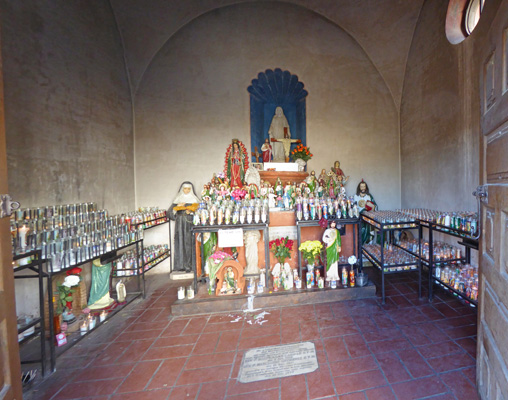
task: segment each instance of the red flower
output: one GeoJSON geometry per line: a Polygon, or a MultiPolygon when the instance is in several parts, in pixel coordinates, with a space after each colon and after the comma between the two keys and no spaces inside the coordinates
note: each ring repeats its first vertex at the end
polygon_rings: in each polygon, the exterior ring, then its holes
{"type": "Polygon", "coordinates": [[[79,275],[82,271],[82,269],[78,267],[76,267],[66,272],[66,274],[67,276],[72,275],[79,275]]]}

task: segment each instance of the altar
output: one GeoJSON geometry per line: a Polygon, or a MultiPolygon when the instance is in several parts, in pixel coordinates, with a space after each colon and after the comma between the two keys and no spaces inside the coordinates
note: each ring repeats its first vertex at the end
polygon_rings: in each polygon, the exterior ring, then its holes
{"type": "MultiPolygon", "coordinates": [[[[272,139],[272,143],[284,145],[274,163],[271,158],[271,147],[267,138],[263,147],[263,163],[259,163],[260,152],[251,153],[257,162],[249,165],[248,153],[243,143],[235,138],[227,149],[223,173],[214,174],[210,182],[204,185],[199,203],[192,204],[173,202],[183,219],[181,236],[191,241],[188,260],[194,276],[194,286],[179,291],[179,300],[172,306],[174,315],[187,315],[212,312],[241,310],[255,302],[257,307],[271,307],[295,304],[309,304],[375,296],[375,286],[366,283],[362,274],[361,285],[356,285],[356,276],[362,272],[362,236],[359,207],[353,196],[347,196],[344,184],[348,179],[341,170],[338,160],[328,172],[323,168],[320,175],[304,171],[307,160],[313,157],[308,148],[299,140],[292,140],[284,127],[284,138],[272,139]],[[290,144],[294,142],[299,144],[290,152],[290,144]]],[[[188,190],[191,184],[187,183],[187,198],[198,199],[188,190]]]]}

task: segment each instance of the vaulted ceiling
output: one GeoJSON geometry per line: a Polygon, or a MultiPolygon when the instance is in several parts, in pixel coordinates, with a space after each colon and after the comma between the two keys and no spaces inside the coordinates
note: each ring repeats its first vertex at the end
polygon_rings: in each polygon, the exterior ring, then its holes
{"type": "MultiPolygon", "coordinates": [[[[348,32],[364,50],[385,81],[392,94],[395,105],[399,110],[404,80],[406,61],[423,0],[274,0],[305,8],[322,16],[348,32]]],[[[262,0],[110,0],[124,42],[125,56],[133,90],[136,91],[145,71],[153,58],[167,41],[180,29],[199,16],[215,9],[241,3],[254,2],[267,2],[262,0]]]]}

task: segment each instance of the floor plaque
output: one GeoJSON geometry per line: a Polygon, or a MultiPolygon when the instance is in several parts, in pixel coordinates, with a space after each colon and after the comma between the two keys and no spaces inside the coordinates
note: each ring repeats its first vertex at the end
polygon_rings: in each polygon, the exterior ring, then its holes
{"type": "Polygon", "coordinates": [[[314,343],[310,342],[299,343],[255,348],[247,351],[243,358],[239,373],[238,380],[242,383],[247,383],[270,379],[279,378],[309,373],[318,369],[318,363],[314,343]]]}

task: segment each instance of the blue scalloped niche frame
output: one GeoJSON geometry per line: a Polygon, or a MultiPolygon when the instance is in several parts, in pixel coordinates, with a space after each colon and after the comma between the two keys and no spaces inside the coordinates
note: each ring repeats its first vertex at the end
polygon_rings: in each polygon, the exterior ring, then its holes
{"type": "MultiPolygon", "coordinates": [[[[264,72],[259,73],[257,79],[253,79],[251,84],[247,89],[250,95],[251,137],[251,152],[256,146],[261,153],[261,147],[268,135],[268,131],[277,106],[281,106],[290,126],[291,135],[293,139],[300,139],[303,144],[306,145],[306,98],[308,93],[304,88],[304,84],[298,80],[298,76],[292,74],[288,71],[283,71],[278,68],[274,70],[268,69],[264,72]]],[[[255,159],[252,155],[251,160],[255,163],[255,159]]],[[[293,143],[292,149],[296,146],[293,143]]]]}

